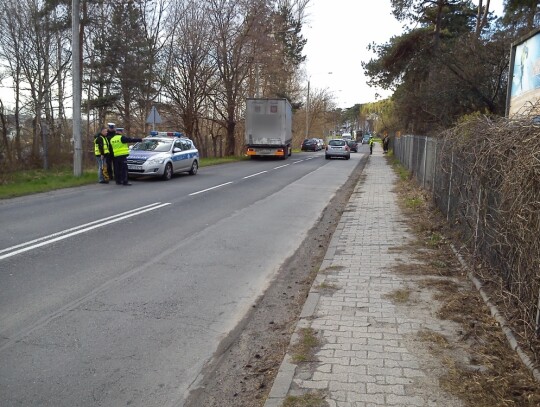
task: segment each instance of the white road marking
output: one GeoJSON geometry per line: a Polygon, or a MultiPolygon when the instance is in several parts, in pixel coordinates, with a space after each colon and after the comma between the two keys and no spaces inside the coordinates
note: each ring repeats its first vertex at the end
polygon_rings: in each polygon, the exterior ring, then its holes
{"type": "Polygon", "coordinates": [[[232,182],[233,181],[222,184],[209,188],[199,191],[189,194],[189,196],[193,196],[196,195],[212,190],[225,186],[229,184],[230,184],[234,183],[232,182]]]}
{"type": "Polygon", "coordinates": [[[261,174],[267,173],[269,171],[264,170],[266,171],[263,171],[250,175],[243,177],[243,179],[247,179],[253,177],[254,177],[261,174]]]}
{"type": "Polygon", "coordinates": [[[169,205],[171,203],[158,203],[160,202],[145,206],[95,221],[59,232],[11,247],[1,250],[0,253],[9,252],[9,253],[0,256],[0,260],[2,260],[43,246],[66,239],[70,237],[90,231],[131,217],[169,205]]]}

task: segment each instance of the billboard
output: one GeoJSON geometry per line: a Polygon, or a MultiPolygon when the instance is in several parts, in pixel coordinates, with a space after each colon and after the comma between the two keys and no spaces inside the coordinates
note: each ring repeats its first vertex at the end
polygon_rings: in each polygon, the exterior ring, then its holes
{"type": "Polygon", "coordinates": [[[506,116],[509,117],[517,114],[539,116],[540,111],[532,111],[531,109],[540,99],[540,29],[537,29],[528,35],[513,43],[511,49],[509,80],[507,98],[506,116]]]}

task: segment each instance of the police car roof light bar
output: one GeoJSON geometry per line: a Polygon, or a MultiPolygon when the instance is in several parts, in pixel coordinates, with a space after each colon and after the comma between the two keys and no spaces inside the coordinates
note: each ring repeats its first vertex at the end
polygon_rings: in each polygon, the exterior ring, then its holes
{"type": "Polygon", "coordinates": [[[183,133],[177,131],[171,132],[161,132],[153,130],[151,131],[150,132],[150,136],[153,137],[159,136],[164,137],[184,137],[183,133]]]}

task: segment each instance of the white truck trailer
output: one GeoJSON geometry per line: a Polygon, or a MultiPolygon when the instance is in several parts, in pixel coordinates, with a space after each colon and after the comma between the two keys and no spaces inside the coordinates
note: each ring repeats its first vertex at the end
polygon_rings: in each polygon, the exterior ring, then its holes
{"type": "Polygon", "coordinates": [[[249,98],[246,101],[245,132],[245,143],[247,150],[247,155],[252,158],[264,156],[271,157],[278,157],[285,159],[291,155],[292,133],[292,107],[287,99],[271,99],[249,98]]]}

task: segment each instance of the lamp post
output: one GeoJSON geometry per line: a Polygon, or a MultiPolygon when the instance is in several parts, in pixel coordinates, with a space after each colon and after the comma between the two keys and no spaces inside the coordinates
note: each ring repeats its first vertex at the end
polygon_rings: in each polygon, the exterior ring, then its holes
{"type": "MultiPolygon", "coordinates": [[[[309,136],[309,118],[310,98],[310,80],[312,75],[311,74],[308,78],[307,84],[307,88],[306,109],[306,116],[305,135],[306,140],[309,136]]],[[[332,75],[332,72],[328,72],[324,74],[332,75]]]]}
{"type": "Polygon", "coordinates": [[[83,152],[81,136],[81,85],[79,37],[80,14],[79,16],[80,8],[79,0],[72,0],[72,64],[73,86],[73,116],[72,120],[73,126],[74,154],[73,159],[73,168],[74,176],[78,177],[82,176],[82,152],[83,152]]]}
{"type": "Polygon", "coordinates": [[[307,139],[309,135],[309,118],[310,92],[310,81],[308,78],[307,89],[306,108],[306,112],[305,117],[306,115],[305,135],[305,139],[307,139]]]}

